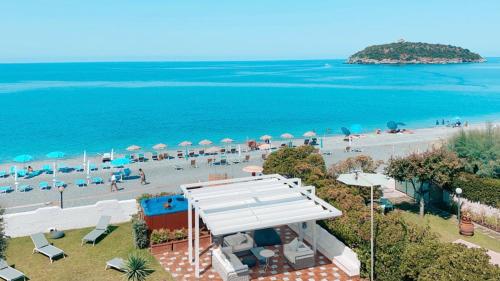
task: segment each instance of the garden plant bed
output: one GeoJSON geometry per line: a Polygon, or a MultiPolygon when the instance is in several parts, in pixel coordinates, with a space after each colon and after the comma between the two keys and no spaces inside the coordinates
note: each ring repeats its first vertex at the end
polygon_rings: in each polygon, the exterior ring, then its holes
{"type": "MultiPolygon", "coordinates": [[[[188,239],[184,239],[182,240],[176,240],[158,244],[151,244],[150,248],[150,252],[154,255],[161,253],[167,252],[171,252],[184,251],[188,249],[188,239]]],[[[211,237],[209,233],[204,234],[200,235],[200,243],[210,243],[211,237]]]]}

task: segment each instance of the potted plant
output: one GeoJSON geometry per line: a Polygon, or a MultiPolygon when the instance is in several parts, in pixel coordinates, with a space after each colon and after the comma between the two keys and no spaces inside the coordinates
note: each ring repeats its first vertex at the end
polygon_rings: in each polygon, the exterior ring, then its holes
{"type": "Polygon", "coordinates": [[[459,225],[459,232],[461,235],[468,236],[473,236],[474,234],[474,224],[472,223],[472,219],[471,214],[469,210],[465,209],[466,210],[463,210],[459,225]]]}

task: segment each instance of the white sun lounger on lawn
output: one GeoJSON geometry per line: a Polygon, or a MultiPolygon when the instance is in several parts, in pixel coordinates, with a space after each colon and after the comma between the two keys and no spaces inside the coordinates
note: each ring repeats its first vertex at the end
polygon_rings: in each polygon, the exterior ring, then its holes
{"type": "Polygon", "coordinates": [[[21,280],[26,280],[26,276],[21,272],[9,266],[5,260],[1,259],[0,260],[0,278],[8,281],[21,280]]]}
{"type": "Polygon", "coordinates": [[[53,262],[53,258],[62,255],[64,259],[65,258],[65,254],[64,254],[63,250],[60,249],[50,244],[49,243],[45,237],[43,233],[37,233],[30,236],[35,246],[34,250],[33,248],[33,253],[37,252],[45,255],[49,258],[51,263],[53,262]]]}
{"type": "Polygon", "coordinates": [[[95,243],[98,238],[102,235],[108,231],[108,228],[111,217],[109,216],[101,216],[98,223],[97,222],[96,228],[89,233],[85,236],[83,237],[81,246],[88,242],[92,242],[93,246],[95,246],[95,243]]]}

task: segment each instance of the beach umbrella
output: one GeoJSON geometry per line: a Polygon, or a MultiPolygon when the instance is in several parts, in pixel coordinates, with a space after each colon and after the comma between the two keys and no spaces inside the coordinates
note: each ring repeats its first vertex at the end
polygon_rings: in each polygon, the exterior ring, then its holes
{"type": "Polygon", "coordinates": [[[184,141],[180,143],[179,142],[179,146],[184,147],[191,146],[192,144],[192,142],[188,141],[184,141]]]}
{"type": "Polygon", "coordinates": [[[307,131],[309,132],[305,132],[303,135],[303,136],[308,138],[311,137],[315,137],[316,135],[317,134],[313,131],[307,131]]]}
{"type": "Polygon", "coordinates": [[[113,160],[112,159],[111,164],[114,166],[121,166],[125,165],[130,164],[130,160],[127,158],[117,158],[113,160]]]}
{"type": "Polygon", "coordinates": [[[206,146],[212,144],[212,141],[208,140],[209,139],[205,139],[201,141],[200,140],[199,145],[206,146]]]}
{"type": "Polygon", "coordinates": [[[261,150],[269,150],[271,147],[271,145],[266,143],[264,144],[262,144],[257,147],[261,150]]]}
{"type": "Polygon", "coordinates": [[[159,143],[155,145],[152,147],[154,150],[162,150],[167,148],[167,145],[162,143],[159,143]]]}
{"type": "Polygon", "coordinates": [[[280,136],[280,137],[284,139],[292,139],[295,137],[291,134],[289,133],[285,133],[280,136]]]}
{"type": "Polygon", "coordinates": [[[128,151],[137,151],[142,149],[140,146],[136,145],[132,145],[128,147],[125,149],[128,151]]]}
{"type": "Polygon", "coordinates": [[[13,159],[15,163],[16,162],[21,163],[25,163],[29,162],[33,160],[33,157],[32,156],[27,154],[22,154],[24,155],[19,155],[17,156],[13,159]]]}
{"type": "Polygon", "coordinates": [[[353,124],[352,126],[351,124],[350,131],[355,134],[360,134],[362,131],[362,126],[359,124],[353,124]]]}
{"type": "Polygon", "coordinates": [[[390,122],[386,122],[388,123],[386,124],[389,129],[392,130],[396,130],[398,125],[397,124],[395,121],[388,121],[390,122]]]}
{"type": "Polygon", "coordinates": [[[54,159],[60,159],[65,157],[65,153],[60,151],[53,151],[47,154],[46,155],[47,158],[54,159]]]}
{"type": "Polygon", "coordinates": [[[18,186],[18,182],[17,178],[18,180],[18,175],[17,166],[14,166],[14,183],[17,191],[18,186]]]}
{"type": "Polygon", "coordinates": [[[216,153],[220,151],[220,147],[214,146],[211,147],[206,149],[205,152],[205,153],[209,154],[216,153]]]}
{"type": "Polygon", "coordinates": [[[264,172],[263,171],[263,167],[259,166],[247,166],[243,168],[242,171],[247,172],[252,174],[252,176],[255,176],[257,172],[258,173],[264,172]]]}
{"type": "Polygon", "coordinates": [[[220,141],[223,143],[224,143],[228,144],[233,142],[234,140],[230,138],[225,138],[220,141]]]}
{"type": "Polygon", "coordinates": [[[342,133],[346,136],[349,136],[351,134],[350,130],[345,127],[341,127],[341,129],[342,133]]]}
{"type": "Polygon", "coordinates": [[[264,135],[260,137],[260,140],[266,141],[267,140],[271,140],[272,138],[272,136],[268,135],[264,135]]]}

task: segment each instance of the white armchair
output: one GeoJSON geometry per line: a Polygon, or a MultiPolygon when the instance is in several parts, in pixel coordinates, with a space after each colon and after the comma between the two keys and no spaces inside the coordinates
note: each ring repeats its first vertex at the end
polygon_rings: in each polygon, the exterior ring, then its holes
{"type": "Polygon", "coordinates": [[[283,248],[285,257],[290,265],[296,270],[306,268],[313,267],[315,264],[315,257],[314,252],[303,242],[301,242],[296,238],[287,244],[284,244],[283,248]]]}

